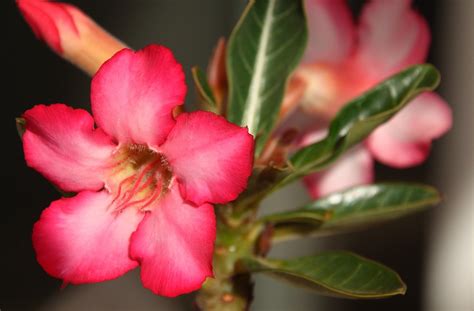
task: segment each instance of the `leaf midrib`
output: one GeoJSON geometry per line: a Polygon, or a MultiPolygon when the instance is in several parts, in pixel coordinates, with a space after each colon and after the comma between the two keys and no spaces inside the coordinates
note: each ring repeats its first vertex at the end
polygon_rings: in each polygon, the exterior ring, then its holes
{"type": "Polygon", "coordinates": [[[262,84],[263,74],[266,62],[265,63],[265,58],[270,40],[270,32],[273,21],[273,13],[275,6],[276,0],[270,0],[266,11],[261,36],[261,40],[259,40],[257,55],[255,61],[255,69],[251,78],[250,87],[247,99],[248,104],[244,114],[242,124],[247,125],[250,133],[255,136],[258,122],[259,122],[259,115],[257,111],[259,105],[260,87],[262,84]]]}

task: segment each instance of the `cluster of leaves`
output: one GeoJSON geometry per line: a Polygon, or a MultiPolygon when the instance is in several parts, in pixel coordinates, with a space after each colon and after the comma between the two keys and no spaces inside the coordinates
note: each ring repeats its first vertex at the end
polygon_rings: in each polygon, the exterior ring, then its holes
{"type": "MultiPolygon", "coordinates": [[[[287,0],[252,0],[248,5],[233,32],[227,45],[226,64],[228,95],[224,102],[217,99],[203,72],[196,67],[193,71],[194,80],[204,109],[223,114],[232,122],[247,127],[256,138],[255,158],[259,157],[276,127],[287,80],[303,54],[307,38],[307,33],[303,1],[287,0]]],[[[264,167],[256,166],[248,188],[234,204],[240,212],[256,208],[263,197],[277,189],[308,174],[322,170],[332,163],[351,147],[365,139],[375,128],[387,121],[405,106],[409,101],[422,92],[435,89],[439,82],[439,72],[430,65],[417,65],[396,74],[346,105],[331,122],[328,134],[323,140],[299,150],[277,167],[268,162],[264,167]]],[[[388,183],[357,187],[322,198],[300,208],[262,218],[254,223],[261,238],[265,238],[269,244],[301,237],[325,235],[348,231],[354,228],[397,218],[414,212],[439,202],[440,198],[436,190],[428,186],[415,184],[388,183]],[[265,234],[270,227],[272,235],[265,234]]],[[[386,297],[405,293],[405,285],[396,273],[383,265],[350,253],[337,251],[317,254],[313,256],[284,260],[270,259],[258,252],[244,254],[239,260],[240,270],[248,273],[261,272],[305,286],[323,294],[340,297],[365,298],[386,297]]]]}

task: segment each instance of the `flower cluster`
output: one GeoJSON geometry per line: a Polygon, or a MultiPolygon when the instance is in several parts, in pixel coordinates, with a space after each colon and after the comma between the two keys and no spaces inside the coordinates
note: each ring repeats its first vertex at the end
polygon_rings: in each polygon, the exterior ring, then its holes
{"type": "MultiPolygon", "coordinates": [[[[286,118],[283,127],[300,129],[304,134],[296,146],[300,147],[313,143],[324,137],[329,122],[344,105],[386,78],[411,65],[423,63],[426,59],[430,41],[430,33],[425,20],[411,8],[411,0],[399,0],[395,1],[375,0],[369,2],[363,8],[357,25],[354,24],[351,12],[345,0],[306,0],[309,29],[309,43],[301,64],[293,75],[283,104],[282,117],[286,118]]],[[[441,136],[450,129],[452,122],[451,109],[440,96],[432,92],[427,92],[413,99],[409,105],[391,120],[374,131],[364,144],[353,149],[327,170],[306,177],[304,181],[310,193],[314,198],[355,185],[373,182],[373,158],[387,165],[399,168],[404,168],[419,164],[427,158],[432,140],[441,136]]]]}

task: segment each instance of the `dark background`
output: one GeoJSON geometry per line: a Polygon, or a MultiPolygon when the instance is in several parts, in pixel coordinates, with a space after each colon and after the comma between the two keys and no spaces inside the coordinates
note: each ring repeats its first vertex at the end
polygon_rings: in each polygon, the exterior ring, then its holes
{"type": "MultiPolygon", "coordinates": [[[[61,282],[48,276],[36,262],[31,243],[31,231],[42,210],[60,196],[45,179],[25,165],[21,143],[15,128],[15,118],[36,104],[61,102],[77,107],[88,108],[90,78],[54,54],[43,44],[36,40],[16,8],[14,2],[3,0],[0,7],[3,33],[2,54],[4,54],[2,65],[3,76],[1,126],[2,144],[2,185],[3,205],[0,209],[0,270],[0,307],[1,311],[20,310],[49,310],[46,306],[52,298],[61,296],[74,297],[74,288],[59,289],[61,282]]],[[[190,82],[190,66],[197,64],[204,68],[215,43],[220,36],[227,36],[238,17],[243,1],[204,0],[198,1],[174,0],[150,1],[70,1],[87,13],[100,24],[135,49],[154,42],[169,46],[183,64],[190,82]]],[[[432,228],[432,210],[367,231],[326,239],[320,244],[321,248],[345,248],[382,262],[398,271],[408,286],[407,295],[385,300],[369,301],[340,300],[303,293],[306,306],[314,299],[314,303],[321,303],[332,310],[422,310],[424,264],[426,259],[425,249],[427,236],[432,228]]],[[[105,310],[109,302],[111,310],[151,310],[150,304],[140,307],[144,299],[156,303],[156,310],[190,309],[191,296],[173,300],[155,298],[150,294],[135,294],[141,290],[136,274],[117,281],[76,287],[96,290],[97,296],[90,294],[81,302],[84,310],[105,310]],[[127,301],[116,304],[104,300],[120,301],[124,296],[127,301]]],[[[413,180],[438,185],[431,173],[438,166],[431,160],[416,168],[407,170],[393,170],[378,165],[377,172],[379,180],[413,180]]],[[[438,39],[438,34],[443,21],[434,17],[442,15],[437,9],[440,1],[416,1],[416,6],[429,22],[432,30],[433,46],[442,46],[438,39]]],[[[255,310],[270,308],[265,301],[275,299],[270,290],[258,286],[255,310]]],[[[289,255],[308,253],[305,244],[280,248],[276,253],[289,255]]],[[[288,300],[300,298],[291,296],[297,291],[284,284],[277,284],[274,290],[288,292],[288,300]]],[[[292,310],[304,310],[299,300],[294,300],[292,310]]],[[[440,58],[433,52],[428,60],[436,65],[440,58]]],[[[194,101],[194,91],[191,87],[187,99],[189,105],[194,101]]],[[[442,138],[434,147],[435,153],[431,159],[436,158],[436,151],[444,143],[442,138]]],[[[356,12],[360,5],[360,1],[353,1],[356,12]]],[[[263,285],[273,282],[265,278],[263,285]]]]}

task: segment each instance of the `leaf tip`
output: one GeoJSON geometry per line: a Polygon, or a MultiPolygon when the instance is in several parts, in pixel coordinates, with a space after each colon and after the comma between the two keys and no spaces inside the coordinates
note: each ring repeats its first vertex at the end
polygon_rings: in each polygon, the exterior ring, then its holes
{"type": "Polygon", "coordinates": [[[444,201],[444,197],[438,189],[432,186],[428,185],[422,185],[422,187],[424,187],[426,192],[430,194],[431,198],[431,205],[433,206],[438,204],[444,201]]]}
{"type": "Polygon", "coordinates": [[[406,295],[407,291],[407,286],[401,278],[399,276],[399,280],[401,284],[401,287],[399,289],[397,294],[402,295],[406,295]]]}
{"type": "Polygon", "coordinates": [[[439,85],[441,80],[441,74],[439,70],[433,65],[428,63],[420,65],[419,65],[421,70],[424,71],[423,77],[422,78],[420,82],[420,85],[424,85],[427,89],[432,90],[436,89],[439,85]]]}

